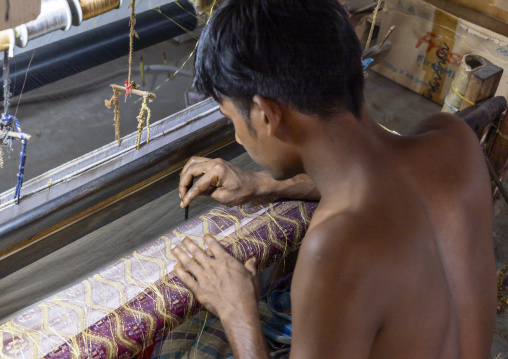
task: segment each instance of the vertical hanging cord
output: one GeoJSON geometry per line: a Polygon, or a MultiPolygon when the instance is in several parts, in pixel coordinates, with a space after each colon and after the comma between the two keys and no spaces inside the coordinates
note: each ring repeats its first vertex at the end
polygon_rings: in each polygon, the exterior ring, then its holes
{"type": "Polygon", "coordinates": [[[105,105],[109,110],[113,105],[114,107],[114,118],[115,136],[115,140],[118,141],[118,144],[119,148],[121,144],[120,135],[120,122],[119,124],[120,116],[118,98],[120,91],[113,89],[113,95],[111,99],[109,100],[105,100],[105,105]]]}
{"type": "MultiPolygon", "coordinates": [[[[7,136],[7,132],[12,129],[14,122],[17,132],[21,134],[22,149],[20,153],[20,161],[19,170],[17,175],[18,179],[16,184],[14,197],[16,204],[19,204],[21,189],[23,181],[26,158],[26,153],[27,141],[23,136],[18,119],[9,113],[10,98],[11,94],[9,84],[10,86],[10,79],[8,53],[4,51],[3,70],[4,92],[4,109],[1,120],[1,128],[4,132],[1,145],[10,145],[12,139],[7,136]]],[[[3,165],[3,158],[2,160],[2,167],[3,165]]]]}
{"type": "Polygon", "coordinates": [[[10,95],[11,95],[9,87],[10,83],[10,77],[9,66],[8,53],[9,52],[5,51],[3,61],[3,91],[4,95],[3,110],[0,127],[4,131],[5,131],[4,135],[0,137],[0,168],[4,168],[3,153],[3,147],[10,144],[7,138],[7,133],[10,129],[11,124],[7,119],[8,112],[10,103],[10,95]]]}
{"type": "Polygon", "coordinates": [[[8,56],[8,52],[6,51],[4,52],[3,65],[3,83],[4,103],[3,114],[7,115],[9,112],[10,98],[11,94],[10,89],[10,73],[8,56]]]}
{"type": "Polygon", "coordinates": [[[143,101],[141,109],[139,114],[137,118],[138,122],[138,130],[137,137],[135,143],[136,149],[139,149],[141,141],[141,137],[144,126],[145,113],[146,113],[147,133],[147,138],[146,143],[150,142],[149,141],[150,135],[149,120],[150,122],[151,111],[148,107],[147,104],[149,95],[146,91],[143,96],[143,101]]]}
{"type": "Polygon", "coordinates": [[[129,47],[128,79],[125,83],[126,90],[125,97],[125,102],[132,88],[133,84],[131,80],[132,65],[133,45],[133,37],[135,36],[139,38],[138,34],[135,32],[134,28],[136,23],[135,14],[135,0],[132,0],[132,3],[128,6],[131,7],[130,24],[129,47]]]}
{"type": "Polygon", "coordinates": [[[373,18],[370,30],[366,44],[365,50],[369,49],[369,48],[376,22],[376,17],[381,4],[381,0],[378,0],[378,2],[373,14],[373,18]]]}

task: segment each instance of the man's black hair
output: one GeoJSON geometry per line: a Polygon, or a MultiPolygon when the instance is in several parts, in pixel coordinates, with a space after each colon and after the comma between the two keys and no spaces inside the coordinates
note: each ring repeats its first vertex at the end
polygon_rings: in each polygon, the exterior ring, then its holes
{"type": "Polygon", "coordinates": [[[363,100],[363,70],[361,62],[362,49],[349,20],[349,16],[337,0],[228,0],[215,11],[201,36],[196,55],[194,87],[200,92],[213,97],[220,102],[225,98],[232,100],[245,118],[249,119],[252,99],[256,94],[275,100],[303,113],[314,114],[326,117],[335,112],[348,110],[358,118],[363,100]]]}

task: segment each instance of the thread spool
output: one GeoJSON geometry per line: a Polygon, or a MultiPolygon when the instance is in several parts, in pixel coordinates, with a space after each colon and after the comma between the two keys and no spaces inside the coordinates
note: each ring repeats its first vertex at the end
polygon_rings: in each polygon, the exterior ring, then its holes
{"type": "Polygon", "coordinates": [[[31,21],[26,24],[17,27],[16,30],[17,35],[16,40],[16,45],[20,47],[25,47],[28,41],[39,37],[51,32],[58,30],[68,30],[72,23],[72,14],[67,0],[42,0],[41,7],[41,13],[36,20],[31,21]]]}
{"type": "Polygon", "coordinates": [[[97,16],[118,8],[122,5],[122,0],[68,0],[69,5],[71,10],[73,20],[72,23],[75,26],[79,26],[83,21],[97,16]]]}
{"type": "Polygon", "coordinates": [[[13,56],[13,49],[15,42],[14,32],[11,28],[6,30],[0,31],[0,51],[8,51],[8,56],[11,57],[13,56]]]}
{"type": "Polygon", "coordinates": [[[26,47],[28,40],[28,34],[27,29],[25,25],[19,25],[21,26],[17,26],[14,30],[15,42],[16,46],[23,48],[26,47]]]}

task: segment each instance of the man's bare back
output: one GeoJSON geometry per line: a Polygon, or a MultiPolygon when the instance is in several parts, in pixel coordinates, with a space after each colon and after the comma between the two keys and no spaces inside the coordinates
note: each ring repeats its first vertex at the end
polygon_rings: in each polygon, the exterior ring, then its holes
{"type": "Polygon", "coordinates": [[[298,258],[292,289],[294,315],[294,339],[291,358],[307,357],[321,350],[324,357],[333,357],[334,348],[346,357],[393,358],[487,358],[494,328],[496,292],[491,226],[490,188],[483,157],[474,134],[460,120],[444,115],[436,115],[423,123],[409,137],[389,138],[385,150],[377,153],[377,162],[366,176],[370,181],[362,185],[362,196],[352,209],[334,211],[334,203],[341,194],[323,199],[315,214],[298,258]],[[315,330],[319,327],[328,327],[329,331],[315,330]]]}

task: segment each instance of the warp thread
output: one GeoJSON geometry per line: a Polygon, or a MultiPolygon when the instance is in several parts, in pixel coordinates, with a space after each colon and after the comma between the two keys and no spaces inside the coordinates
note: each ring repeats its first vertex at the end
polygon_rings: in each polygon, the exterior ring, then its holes
{"type": "Polygon", "coordinates": [[[83,21],[97,16],[110,11],[119,7],[121,3],[120,0],[79,0],[80,6],[82,10],[83,16],[83,21]]]}
{"type": "Polygon", "coordinates": [[[57,30],[68,30],[72,23],[72,14],[67,0],[42,0],[41,12],[37,19],[29,22],[21,26],[26,26],[27,40],[30,40],[44,35],[57,30]]]}
{"type": "Polygon", "coordinates": [[[119,90],[113,89],[113,95],[111,99],[109,100],[105,100],[105,104],[108,109],[111,109],[112,105],[114,105],[114,118],[115,134],[115,138],[118,142],[118,144],[119,148],[121,144],[120,137],[120,130],[119,126],[120,116],[118,99],[118,95],[122,93],[119,90]]]}
{"type": "Polygon", "coordinates": [[[148,92],[145,92],[143,96],[143,101],[141,109],[139,114],[137,118],[138,122],[138,131],[136,141],[135,143],[136,149],[139,149],[141,140],[142,130],[143,132],[145,114],[146,112],[147,138],[146,143],[148,143],[149,142],[150,134],[149,122],[151,114],[151,110],[148,107],[147,103],[149,96],[148,92]]]}

